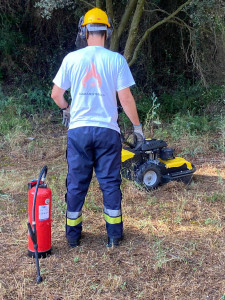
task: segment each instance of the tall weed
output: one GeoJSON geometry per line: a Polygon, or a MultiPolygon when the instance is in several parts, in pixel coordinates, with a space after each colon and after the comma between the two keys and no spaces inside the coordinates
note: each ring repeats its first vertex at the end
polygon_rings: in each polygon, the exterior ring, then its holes
{"type": "MultiPolygon", "coordinates": [[[[146,132],[150,130],[152,136],[154,124],[160,125],[161,124],[159,120],[158,113],[159,108],[160,104],[158,100],[158,98],[154,92],[153,92],[151,96],[144,94],[140,89],[136,88],[132,88],[132,92],[136,101],[136,104],[140,121],[144,126],[143,127],[143,128],[146,132]]],[[[127,116],[126,116],[124,112],[122,112],[119,116],[119,124],[123,133],[125,133],[130,130],[129,129],[131,125],[131,123],[127,116]]]]}
{"type": "Polygon", "coordinates": [[[146,115],[144,126],[144,130],[146,131],[150,130],[151,137],[153,134],[153,130],[154,124],[159,125],[161,124],[158,117],[158,111],[160,104],[157,100],[158,100],[157,96],[153,92],[151,99],[152,97],[152,104],[149,110],[146,115]]]}

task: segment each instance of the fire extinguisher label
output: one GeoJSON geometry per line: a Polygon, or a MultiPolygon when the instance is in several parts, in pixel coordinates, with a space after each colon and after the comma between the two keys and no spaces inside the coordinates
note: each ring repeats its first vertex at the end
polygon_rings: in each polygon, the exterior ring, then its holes
{"type": "Polygon", "coordinates": [[[43,221],[49,219],[49,205],[41,205],[43,206],[39,206],[39,221],[43,221]]]}

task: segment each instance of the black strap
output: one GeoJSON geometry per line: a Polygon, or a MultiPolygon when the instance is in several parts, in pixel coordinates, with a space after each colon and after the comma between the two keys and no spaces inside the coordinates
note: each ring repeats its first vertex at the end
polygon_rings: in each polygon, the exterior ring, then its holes
{"type": "Polygon", "coordinates": [[[70,105],[69,103],[66,108],[59,109],[61,110],[59,111],[63,111],[67,109],[70,105]]]}

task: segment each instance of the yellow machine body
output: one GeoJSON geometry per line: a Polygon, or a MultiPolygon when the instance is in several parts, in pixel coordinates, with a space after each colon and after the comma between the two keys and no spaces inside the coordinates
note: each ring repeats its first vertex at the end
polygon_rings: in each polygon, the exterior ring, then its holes
{"type": "Polygon", "coordinates": [[[145,185],[149,190],[158,186],[158,185],[166,183],[172,180],[182,181],[187,184],[191,182],[193,174],[196,170],[194,165],[192,163],[181,157],[174,157],[174,149],[168,148],[166,142],[159,140],[149,139],[145,140],[144,144],[141,149],[135,150],[135,148],[129,147],[122,149],[121,157],[122,165],[121,172],[123,177],[134,180],[138,183],[145,185]]]}
{"type": "Polygon", "coordinates": [[[193,169],[192,164],[183,158],[181,157],[175,157],[174,159],[168,160],[166,161],[159,158],[159,161],[164,164],[167,169],[171,168],[175,168],[180,167],[185,164],[186,164],[188,169],[191,170],[193,169]]]}
{"type": "Polygon", "coordinates": [[[122,149],[121,157],[122,163],[129,159],[134,157],[135,155],[136,154],[132,152],[125,149],[122,149]]]}

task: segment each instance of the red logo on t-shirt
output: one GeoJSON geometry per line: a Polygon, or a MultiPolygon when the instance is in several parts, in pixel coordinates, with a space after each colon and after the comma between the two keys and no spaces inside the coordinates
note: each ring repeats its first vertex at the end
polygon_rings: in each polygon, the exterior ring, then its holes
{"type": "MultiPolygon", "coordinates": [[[[91,69],[88,65],[85,72],[85,76],[83,77],[82,82],[83,87],[87,88],[87,80],[88,82],[91,78],[95,78],[98,82],[98,87],[101,87],[102,83],[102,80],[100,74],[97,74],[97,70],[96,67],[92,61],[91,64],[91,69]]],[[[89,84],[93,87],[95,86],[95,81],[93,81],[89,84]]]]}

